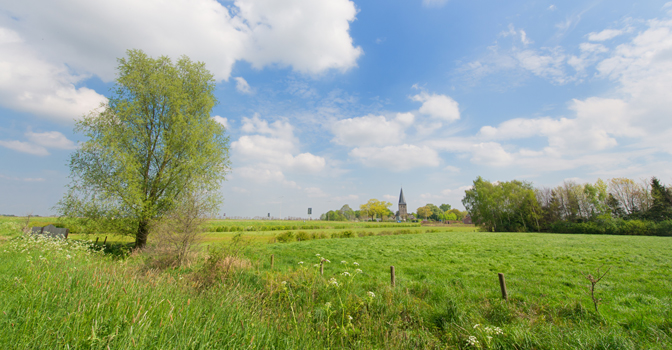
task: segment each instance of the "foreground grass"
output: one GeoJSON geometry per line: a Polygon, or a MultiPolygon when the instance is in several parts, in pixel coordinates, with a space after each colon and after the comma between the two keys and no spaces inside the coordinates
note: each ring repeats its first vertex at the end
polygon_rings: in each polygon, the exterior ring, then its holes
{"type": "Polygon", "coordinates": [[[672,250],[668,237],[599,236],[502,233],[435,233],[316,240],[279,244],[253,244],[240,251],[229,246],[209,251],[211,258],[178,270],[156,270],[144,256],[134,255],[121,261],[80,246],[51,248],[36,242],[20,246],[14,241],[0,243],[0,329],[0,348],[178,349],[223,348],[376,348],[609,349],[664,349],[672,347],[672,296],[672,250]],[[603,265],[612,269],[596,290],[603,301],[597,314],[587,293],[585,274],[603,265]],[[505,273],[510,296],[508,303],[500,299],[497,272],[505,273]],[[397,287],[389,287],[389,265],[397,267],[397,287]],[[322,257],[332,261],[324,264],[324,276],[320,276],[318,263],[322,257]],[[274,267],[270,267],[270,254],[274,255],[274,267]]]}

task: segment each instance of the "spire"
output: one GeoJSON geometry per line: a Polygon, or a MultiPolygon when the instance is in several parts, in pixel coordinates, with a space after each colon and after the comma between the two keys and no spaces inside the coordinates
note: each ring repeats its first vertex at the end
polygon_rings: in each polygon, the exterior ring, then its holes
{"type": "Polygon", "coordinates": [[[402,187],[400,194],[399,200],[399,204],[404,204],[404,205],[406,204],[403,192],[403,188],[402,187]]]}

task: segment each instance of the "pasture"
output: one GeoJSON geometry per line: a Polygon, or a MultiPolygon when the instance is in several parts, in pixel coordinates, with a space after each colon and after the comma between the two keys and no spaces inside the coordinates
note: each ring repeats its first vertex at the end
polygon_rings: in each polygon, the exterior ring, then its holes
{"type": "MultiPolygon", "coordinates": [[[[475,232],[473,227],[372,226],[368,223],[330,223],[313,221],[311,227],[294,227],[294,222],[271,222],[283,229],[250,229],[208,233],[202,247],[209,260],[197,259],[183,268],[159,270],[150,265],[152,259],[137,253],[123,259],[93,252],[97,249],[73,243],[87,237],[76,236],[59,249],[45,249],[45,244],[15,238],[0,240],[0,326],[7,331],[0,334],[1,348],[177,348],[181,349],[232,348],[347,348],[562,349],[664,349],[672,347],[672,245],[668,237],[610,236],[475,232]],[[352,237],[269,243],[280,234],[301,231],[311,234],[353,232],[352,237]],[[588,292],[586,274],[596,274],[597,267],[610,272],[596,285],[596,297],[601,300],[598,313],[588,292]],[[505,275],[510,300],[502,300],[497,277],[499,271],[505,275]],[[390,287],[390,265],[396,268],[396,286],[390,287]],[[324,276],[319,275],[319,261],[325,257],[324,276]]],[[[269,227],[268,222],[226,222],[210,222],[208,227],[269,227]]],[[[108,243],[122,242],[126,237],[109,236],[108,243]]],[[[17,237],[6,230],[0,232],[3,237],[17,237]]]]}

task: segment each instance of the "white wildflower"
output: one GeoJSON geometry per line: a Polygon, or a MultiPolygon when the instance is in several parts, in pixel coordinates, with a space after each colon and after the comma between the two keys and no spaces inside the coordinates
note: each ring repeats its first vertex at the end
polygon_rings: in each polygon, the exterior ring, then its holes
{"type": "Polygon", "coordinates": [[[286,286],[287,282],[288,281],[282,281],[281,284],[282,286],[286,286]]]}
{"type": "Polygon", "coordinates": [[[358,266],[360,265],[356,262],[353,262],[353,265],[358,266]]]}
{"type": "Polygon", "coordinates": [[[481,324],[476,324],[472,327],[475,329],[481,326],[479,325],[481,324]]]}
{"type": "Polygon", "coordinates": [[[356,269],[355,272],[358,273],[362,273],[364,272],[360,269],[356,269]]]}
{"type": "Polygon", "coordinates": [[[472,346],[478,346],[479,344],[479,342],[475,336],[469,336],[467,340],[467,345],[472,346]]]}
{"type": "Polygon", "coordinates": [[[350,273],[346,271],[344,272],[340,275],[346,276],[350,276],[350,273]]]}
{"type": "Polygon", "coordinates": [[[301,265],[305,263],[303,261],[299,261],[298,264],[301,265]]]}
{"type": "Polygon", "coordinates": [[[318,253],[315,255],[318,257],[322,256],[318,253]]]}
{"type": "Polygon", "coordinates": [[[345,261],[341,261],[341,264],[347,264],[347,262],[345,261]]]}
{"type": "Polygon", "coordinates": [[[328,283],[337,287],[339,286],[339,285],[336,279],[332,277],[328,282],[328,283]]]}
{"type": "Polygon", "coordinates": [[[331,305],[331,304],[330,302],[326,302],[325,304],[325,308],[328,309],[330,309],[331,305]]]}
{"type": "Polygon", "coordinates": [[[349,315],[347,315],[348,320],[351,320],[349,321],[353,320],[353,317],[349,315]]]}
{"type": "Polygon", "coordinates": [[[494,327],[494,333],[499,335],[503,334],[503,333],[502,329],[498,327],[494,327]]]}
{"type": "Polygon", "coordinates": [[[319,264],[314,264],[313,266],[315,267],[319,267],[319,264]]]}
{"type": "Polygon", "coordinates": [[[368,291],[367,294],[370,298],[375,298],[375,293],[371,291],[368,291]]]}

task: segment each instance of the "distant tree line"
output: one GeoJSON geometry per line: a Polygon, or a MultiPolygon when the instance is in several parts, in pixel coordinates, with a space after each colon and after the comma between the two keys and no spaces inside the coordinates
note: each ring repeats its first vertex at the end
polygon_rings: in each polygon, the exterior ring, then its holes
{"type": "Polygon", "coordinates": [[[437,221],[456,221],[461,220],[467,215],[467,211],[461,211],[457,209],[453,209],[450,204],[441,204],[439,207],[431,203],[417,209],[415,216],[426,220],[437,221]]]}
{"type": "Polygon", "coordinates": [[[648,235],[672,235],[672,188],[663,184],[656,177],[638,182],[627,178],[615,178],[605,181],[599,179],[594,184],[588,183],[581,184],[573,181],[565,181],[562,185],[552,188],[535,188],[531,182],[514,180],[507,182],[489,182],[479,176],[473,183],[473,187],[466,191],[462,203],[471,216],[473,221],[488,231],[541,232],[609,234],[648,235]]]}
{"type": "MultiPolygon", "coordinates": [[[[331,210],[325,213],[321,214],[320,219],[327,221],[352,221],[357,220],[361,221],[374,220],[394,220],[397,214],[388,208],[392,206],[392,203],[375,199],[370,199],[367,203],[360,205],[360,210],[354,210],[347,204],[342,207],[338,210],[331,210]]],[[[439,206],[432,204],[427,204],[417,209],[417,213],[409,213],[414,218],[432,221],[454,221],[461,220],[469,213],[452,208],[450,204],[442,204],[439,206]]]]}

